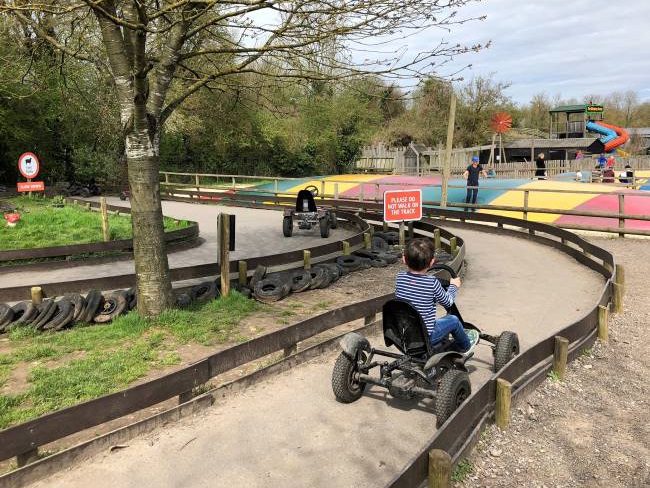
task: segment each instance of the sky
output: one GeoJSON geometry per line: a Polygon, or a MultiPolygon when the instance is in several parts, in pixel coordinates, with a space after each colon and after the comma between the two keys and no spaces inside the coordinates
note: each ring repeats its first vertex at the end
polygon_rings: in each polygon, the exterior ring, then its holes
{"type": "MultiPolygon", "coordinates": [[[[453,63],[453,68],[473,64],[472,68],[463,72],[463,78],[493,73],[496,80],[513,83],[506,93],[517,102],[525,103],[536,93],[545,92],[552,97],[559,93],[564,99],[575,98],[581,100],[589,94],[605,95],[615,91],[634,90],[641,100],[650,100],[650,0],[486,0],[463,7],[458,15],[468,18],[487,15],[487,19],[453,27],[452,33],[445,36],[448,40],[468,44],[491,42],[491,47],[478,53],[471,53],[458,57],[453,63]]],[[[418,39],[408,39],[408,51],[421,51],[429,44],[440,41],[440,32],[430,31],[418,39]]]]}

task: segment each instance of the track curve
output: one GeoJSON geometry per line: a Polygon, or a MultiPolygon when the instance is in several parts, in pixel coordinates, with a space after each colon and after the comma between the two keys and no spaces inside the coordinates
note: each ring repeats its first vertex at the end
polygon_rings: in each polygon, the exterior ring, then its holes
{"type": "MultiPolygon", "coordinates": [[[[384,391],[372,389],[353,405],[343,405],[334,401],[329,382],[334,355],[326,355],[225,400],[199,415],[131,442],[128,448],[94,460],[32,486],[86,486],[90,483],[95,487],[178,486],[301,486],[380,486],[389,481],[435,431],[435,420],[427,403],[402,402],[385,397],[384,391]]],[[[466,319],[493,333],[507,328],[519,332],[523,349],[562,328],[566,323],[580,318],[593,304],[604,283],[602,276],[585,268],[561,252],[527,240],[464,229],[454,229],[466,242],[467,275],[458,298],[459,307],[466,319]]],[[[491,356],[488,348],[478,348],[477,358],[468,364],[474,368],[471,377],[474,385],[482,384],[490,376],[491,356]]],[[[371,342],[380,344],[376,336],[371,342]]]]}

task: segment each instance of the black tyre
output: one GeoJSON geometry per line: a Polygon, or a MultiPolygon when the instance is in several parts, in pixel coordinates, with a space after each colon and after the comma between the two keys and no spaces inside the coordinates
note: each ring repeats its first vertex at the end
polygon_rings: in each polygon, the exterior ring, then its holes
{"type": "Polygon", "coordinates": [[[328,286],[335,280],[334,273],[327,267],[319,264],[319,265],[314,266],[314,270],[319,268],[324,270],[324,272],[326,279],[318,286],[316,288],[322,289],[327,287],[328,286]]]}
{"type": "Polygon", "coordinates": [[[293,219],[290,217],[284,217],[283,222],[283,233],[284,237],[290,237],[292,236],[293,224],[293,219]]]}
{"type": "Polygon", "coordinates": [[[79,317],[77,322],[87,323],[91,323],[93,319],[97,314],[102,306],[103,296],[100,291],[96,290],[90,290],[86,296],[86,305],[83,311],[79,317]]]}
{"type": "Polygon", "coordinates": [[[38,307],[39,309],[39,314],[31,325],[37,330],[42,330],[45,324],[49,321],[56,311],[56,306],[53,299],[43,301],[38,307]]]}
{"type": "Polygon", "coordinates": [[[261,302],[270,303],[283,299],[290,293],[291,287],[289,282],[277,276],[271,276],[261,280],[256,283],[253,293],[255,298],[261,302]]]}
{"type": "Polygon", "coordinates": [[[319,265],[319,266],[327,268],[330,272],[333,278],[332,282],[336,282],[341,276],[341,269],[337,264],[333,263],[323,263],[319,265]]]}
{"type": "Polygon", "coordinates": [[[13,324],[21,326],[24,325],[28,325],[32,323],[39,313],[38,307],[31,302],[21,302],[11,307],[14,313],[12,325],[13,324]]]}
{"type": "Polygon", "coordinates": [[[380,236],[374,235],[371,242],[372,249],[380,250],[381,251],[385,251],[389,250],[390,247],[388,243],[384,238],[380,236]]]}
{"type": "Polygon", "coordinates": [[[136,308],[137,306],[137,292],[135,287],[132,287],[124,291],[128,304],[128,310],[132,310],[136,308]]]}
{"type": "Polygon", "coordinates": [[[471,394],[471,386],[468,373],[456,369],[452,369],[444,373],[439,385],[435,401],[435,409],[437,425],[439,428],[453,413],[471,394]]]}
{"type": "Polygon", "coordinates": [[[103,298],[103,303],[98,312],[93,318],[94,323],[105,323],[110,322],[120,315],[127,312],[128,304],[126,297],[126,294],[121,292],[116,292],[108,295],[103,298]]]}
{"type": "Polygon", "coordinates": [[[386,267],[389,265],[388,264],[385,260],[381,259],[374,259],[370,261],[371,266],[377,268],[381,268],[386,267]]]}
{"type": "Polygon", "coordinates": [[[311,273],[306,270],[301,270],[295,272],[290,275],[291,285],[291,292],[298,293],[309,289],[311,282],[311,273]]]}
{"type": "Polygon", "coordinates": [[[75,323],[79,318],[86,304],[85,298],[79,294],[66,294],[63,298],[67,298],[72,304],[74,308],[73,312],[72,323],[75,323]]]}
{"type": "Polygon", "coordinates": [[[337,264],[346,269],[346,271],[351,272],[355,271],[361,267],[363,262],[359,256],[351,255],[343,255],[345,256],[340,256],[336,258],[336,264],[337,264]]]}
{"type": "Polygon", "coordinates": [[[514,357],[519,354],[519,343],[518,336],[516,333],[509,331],[503,331],[500,335],[493,350],[494,362],[494,372],[498,372],[514,357]]]}
{"type": "Polygon", "coordinates": [[[383,235],[386,241],[390,244],[398,244],[399,242],[399,232],[395,231],[389,231],[384,233],[383,234],[383,235]]]}
{"type": "Polygon", "coordinates": [[[325,238],[329,237],[330,231],[330,226],[329,219],[326,217],[319,219],[320,232],[321,238],[325,238]]]}
{"type": "Polygon", "coordinates": [[[265,276],[267,271],[266,267],[262,265],[258,265],[254,272],[253,276],[251,277],[250,284],[250,285],[253,290],[258,281],[262,280],[265,276]]]}
{"type": "Polygon", "coordinates": [[[61,330],[72,321],[74,314],[74,306],[71,300],[64,297],[55,303],[55,311],[49,321],[43,325],[42,330],[61,330]]]}
{"type": "Polygon", "coordinates": [[[0,332],[2,332],[8,324],[9,325],[14,319],[14,310],[9,306],[3,303],[0,303],[0,332]]]}
{"type": "Polygon", "coordinates": [[[353,359],[343,352],[341,352],[336,361],[334,366],[331,383],[334,394],[338,401],[344,403],[351,403],[359,399],[363,394],[366,384],[355,379],[354,376],[359,371],[358,366],[358,361],[365,361],[365,353],[361,352],[353,359]]]}
{"type": "Polygon", "coordinates": [[[249,287],[244,285],[245,286],[237,286],[236,291],[246,298],[251,298],[252,296],[252,291],[249,287]]]}
{"type": "Polygon", "coordinates": [[[311,277],[309,289],[315,289],[323,287],[323,283],[327,283],[329,280],[329,272],[325,268],[319,267],[313,267],[310,271],[310,275],[311,277]]]}
{"type": "Polygon", "coordinates": [[[338,228],[338,223],[337,216],[336,212],[331,211],[329,215],[330,215],[330,227],[331,229],[335,229],[338,228]]]}
{"type": "Polygon", "coordinates": [[[441,263],[450,262],[453,258],[453,256],[444,250],[438,249],[435,251],[434,257],[435,255],[436,262],[441,263]]]}
{"type": "Polygon", "coordinates": [[[187,293],[180,293],[176,298],[176,306],[180,308],[186,308],[190,306],[192,301],[191,296],[187,293]]]}
{"type": "Polygon", "coordinates": [[[213,281],[207,281],[195,286],[191,287],[190,295],[193,301],[201,302],[205,302],[214,299],[217,295],[217,284],[213,281]]]}
{"type": "Polygon", "coordinates": [[[372,260],[369,258],[360,258],[360,264],[358,269],[368,269],[372,267],[372,260]]]}

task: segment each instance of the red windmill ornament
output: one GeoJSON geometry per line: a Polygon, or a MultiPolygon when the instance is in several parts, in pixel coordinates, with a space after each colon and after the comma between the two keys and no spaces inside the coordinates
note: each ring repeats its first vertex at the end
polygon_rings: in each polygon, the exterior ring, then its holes
{"type": "Polygon", "coordinates": [[[495,133],[500,134],[504,134],[512,128],[512,117],[507,113],[503,112],[499,112],[494,115],[491,120],[491,127],[495,133]]]}

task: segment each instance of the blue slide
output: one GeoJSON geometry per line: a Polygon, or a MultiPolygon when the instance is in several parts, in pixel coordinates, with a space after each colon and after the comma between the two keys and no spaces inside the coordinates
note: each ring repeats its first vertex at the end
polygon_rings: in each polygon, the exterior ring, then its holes
{"type": "Polygon", "coordinates": [[[603,136],[600,140],[603,144],[607,144],[609,142],[613,140],[617,137],[617,133],[612,129],[603,126],[593,121],[587,121],[586,128],[588,131],[597,133],[603,136]]]}

